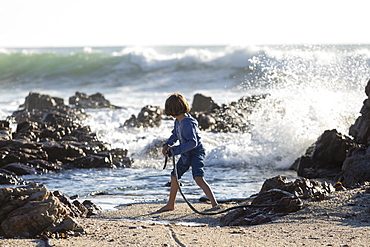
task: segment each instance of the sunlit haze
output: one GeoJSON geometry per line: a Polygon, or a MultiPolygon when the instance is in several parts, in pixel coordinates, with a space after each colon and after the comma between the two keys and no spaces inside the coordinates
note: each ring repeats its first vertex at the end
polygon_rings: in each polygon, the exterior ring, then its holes
{"type": "Polygon", "coordinates": [[[298,1],[288,0],[284,1],[268,0],[253,1],[233,0],[224,1],[206,0],[173,1],[167,0],[137,0],[133,1],[115,0],[98,1],[94,0],[10,0],[0,0],[0,47],[75,46],[110,46],[133,45],[224,45],[235,44],[239,45],[258,44],[338,43],[365,44],[370,44],[370,36],[368,32],[368,14],[367,1],[338,1],[328,0],[298,1]]]}

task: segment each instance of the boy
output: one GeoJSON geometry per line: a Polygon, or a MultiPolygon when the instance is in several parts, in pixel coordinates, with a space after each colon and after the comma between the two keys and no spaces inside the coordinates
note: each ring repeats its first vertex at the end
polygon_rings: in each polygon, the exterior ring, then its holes
{"type": "MultiPolygon", "coordinates": [[[[190,112],[190,108],[189,104],[183,96],[177,93],[174,93],[168,97],[165,103],[165,109],[164,111],[167,116],[172,116],[176,119],[174,124],[174,128],[170,137],[163,146],[162,152],[164,156],[168,156],[168,152],[173,151],[174,155],[181,154],[181,158],[177,161],[177,166],[178,180],[191,166],[193,177],[198,186],[203,190],[205,194],[211,202],[214,209],[218,204],[212,191],[208,183],[204,179],[204,169],[203,171],[205,155],[205,150],[198,134],[198,122],[188,114],[190,112]],[[180,141],[180,145],[176,146],[172,146],[177,142],[175,141],[180,141]]],[[[175,207],[176,195],[178,191],[178,185],[177,185],[174,171],[171,172],[171,185],[169,199],[166,205],[156,212],[174,211],[175,207]]]]}

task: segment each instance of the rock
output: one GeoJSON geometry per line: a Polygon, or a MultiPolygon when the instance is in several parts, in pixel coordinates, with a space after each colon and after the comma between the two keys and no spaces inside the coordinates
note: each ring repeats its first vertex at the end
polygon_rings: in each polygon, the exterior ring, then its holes
{"type": "Polygon", "coordinates": [[[72,212],[65,206],[43,185],[33,183],[23,187],[13,188],[0,188],[0,235],[7,238],[20,237],[34,237],[49,229],[57,229],[64,232],[73,231],[77,224],[71,224],[71,216],[72,212]]]}
{"type": "Polygon", "coordinates": [[[72,202],[74,206],[78,209],[79,215],[81,217],[87,217],[89,210],[88,211],[87,207],[77,200],[75,200],[72,202]]]}
{"type": "Polygon", "coordinates": [[[8,140],[12,139],[12,132],[11,130],[9,121],[2,120],[1,122],[0,120],[0,140],[8,140]]]}
{"type": "Polygon", "coordinates": [[[2,169],[4,169],[13,172],[17,175],[19,176],[33,174],[37,174],[37,170],[32,167],[19,163],[11,163],[2,167],[2,169]]]}
{"type": "Polygon", "coordinates": [[[201,94],[195,94],[193,99],[192,106],[192,112],[205,112],[207,113],[211,111],[214,107],[213,105],[215,104],[211,97],[207,97],[201,94]]]}
{"type": "Polygon", "coordinates": [[[74,161],[78,158],[85,157],[86,155],[84,151],[80,148],[66,143],[48,142],[44,142],[43,145],[43,150],[47,153],[48,159],[49,161],[56,162],[69,163],[74,161]]]}
{"type": "Polygon", "coordinates": [[[137,117],[134,115],[131,116],[131,118],[125,121],[124,126],[135,127],[142,127],[146,128],[151,127],[158,127],[161,125],[162,121],[162,115],[163,113],[159,106],[154,106],[148,105],[144,107],[143,107],[137,117]]]}
{"type": "Polygon", "coordinates": [[[58,102],[60,105],[60,103],[64,104],[64,103],[63,99],[54,97],[51,97],[47,95],[44,95],[37,93],[30,92],[28,96],[26,97],[24,105],[26,110],[31,111],[29,110],[38,109],[46,109],[51,108],[57,106],[58,102]]]}
{"type": "MultiPolygon", "coordinates": [[[[194,113],[200,127],[200,129],[204,130],[215,129],[215,126],[220,126],[220,124],[217,125],[217,122],[215,118],[208,114],[201,113],[197,114],[198,113],[194,113]]],[[[223,129],[225,129],[224,126],[223,129]]]]}
{"type": "Polygon", "coordinates": [[[101,208],[91,201],[90,200],[86,200],[82,203],[88,210],[87,217],[89,217],[93,215],[98,215],[102,210],[101,208]]]}
{"type": "MultiPolygon", "coordinates": [[[[192,107],[190,114],[198,121],[200,130],[207,130],[215,132],[245,132],[249,131],[250,123],[248,119],[249,115],[252,113],[253,109],[257,104],[259,100],[266,98],[267,94],[261,95],[255,95],[248,97],[243,97],[236,102],[232,102],[228,105],[224,104],[220,106],[213,101],[211,97],[207,97],[197,93],[194,97],[192,107]]],[[[135,127],[157,127],[161,125],[162,115],[162,110],[158,107],[148,105],[142,108],[138,116],[132,115],[131,118],[125,121],[124,126],[135,127]]]]}
{"type": "Polygon", "coordinates": [[[211,98],[203,96],[198,94],[194,96],[193,108],[191,114],[198,121],[200,130],[207,130],[215,132],[245,132],[249,131],[250,123],[248,119],[249,116],[252,112],[254,107],[257,105],[258,101],[267,97],[267,95],[255,95],[248,97],[243,97],[236,102],[232,102],[228,105],[224,104],[220,106],[215,103],[211,98]]]}
{"type": "Polygon", "coordinates": [[[370,144],[370,79],[365,87],[365,92],[368,97],[364,102],[360,112],[361,116],[358,117],[353,125],[349,129],[349,133],[353,138],[353,140],[338,133],[334,130],[330,130],[325,131],[315,144],[307,149],[306,154],[295,161],[291,168],[297,170],[298,175],[310,178],[328,178],[342,183],[346,187],[350,187],[370,181],[370,151],[368,151],[370,144]]]}
{"type": "Polygon", "coordinates": [[[110,153],[109,154],[111,158],[113,164],[117,167],[123,167],[127,168],[131,167],[134,161],[130,158],[127,155],[128,151],[127,149],[115,148],[117,149],[112,149],[106,152],[110,153]]]}
{"type": "Polygon", "coordinates": [[[26,164],[28,161],[36,159],[41,159],[45,160],[48,157],[46,152],[42,148],[42,144],[38,143],[29,142],[24,140],[9,140],[5,141],[0,141],[0,157],[1,155],[0,163],[0,167],[12,163],[19,163],[26,164]]]}
{"type": "Polygon", "coordinates": [[[251,204],[250,208],[247,203],[241,205],[241,206],[246,205],[246,208],[239,208],[231,211],[220,219],[221,223],[228,226],[243,225],[254,225],[268,222],[276,218],[301,209],[303,204],[301,199],[310,199],[314,201],[322,200],[326,199],[329,194],[335,191],[335,189],[332,185],[325,182],[320,183],[319,181],[304,179],[296,179],[293,183],[286,178],[281,176],[276,176],[265,181],[260,191],[251,204]],[[277,207],[253,207],[252,205],[274,205],[277,207]]]}
{"type": "MultiPolygon", "coordinates": [[[[23,167],[23,171],[16,174],[23,175],[27,174],[26,169],[30,174],[34,171],[38,173],[57,172],[65,168],[74,168],[107,167],[113,168],[120,167],[130,167],[133,162],[127,155],[127,150],[121,149],[111,149],[109,145],[98,140],[96,133],[92,132],[90,126],[83,126],[82,122],[87,116],[81,108],[72,108],[64,104],[62,99],[57,98],[35,93],[30,93],[26,99],[24,105],[25,109],[14,112],[10,118],[18,122],[17,127],[10,140],[0,138],[0,168],[13,163],[17,163],[19,167],[23,167]]],[[[100,102],[105,102],[104,105],[107,106],[107,101],[105,101],[100,93],[87,97],[86,100],[100,102]]],[[[8,176],[10,175],[2,175],[3,181],[15,183],[16,179],[8,176]]],[[[0,128],[8,128],[9,122],[0,122],[0,128]]],[[[76,95],[85,99],[81,93],[76,95]]],[[[102,106],[100,103],[96,106],[102,106]]],[[[6,169],[10,169],[9,165],[6,169]]]]}
{"type": "Polygon", "coordinates": [[[335,191],[334,187],[326,182],[321,183],[315,180],[310,180],[305,178],[301,179],[296,179],[293,183],[286,178],[281,176],[277,176],[266,180],[263,185],[260,192],[264,192],[273,189],[280,189],[296,195],[300,198],[307,199],[311,198],[313,200],[322,200],[326,198],[329,194],[335,191]]]}
{"type": "Polygon", "coordinates": [[[118,168],[110,161],[109,157],[104,156],[92,155],[87,155],[89,156],[81,157],[77,158],[74,163],[76,167],[81,168],[118,168]]]}
{"type": "Polygon", "coordinates": [[[69,103],[70,105],[74,105],[79,108],[104,108],[119,109],[120,107],[112,105],[101,93],[97,93],[89,96],[88,95],[84,93],[76,92],[75,95],[69,98],[69,103]]]}
{"type": "Polygon", "coordinates": [[[70,231],[75,231],[79,228],[81,228],[76,220],[76,219],[67,216],[61,223],[57,223],[57,224],[54,223],[49,226],[44,230],[47,232],[58,232],[56,233],[70,231]],[[67,229],[69,230],[66,230],[67,229]]]}
{"type": "Polygon", "coordinates": [[[348,156],[344,162],[340,176],[340,180],[345,187],[349,188],[354,186],[358,184],[362,184],[366,182],[366,181],[370,181],[370,147],[365,148],[363,147],[356,148],[352,148],[348,154],[348,156]]]}
{"type": "Polygon", "coordinates": [[[292,168],[296,167],[297,173],[300,177],[301,176],[308,178],[325,178],[334,179],[338,175],[342,168],[342,164],[346,158],[347,153],[350,148],[357,145],[349,138],[339,133],[334,129],[332,130],[326,130],[318,139],[315,144],[308,148],[305,155],[301,156],[292,166],[292,168]]]}
{"type": "Polygon", "coordinates": [[[39,173],[43,174],[44,173],[54,172],[58,172],[62,170],[62,167],[60,162],[53,162],[45,160],[39,159],[33,159],[35,160],[31,160],[27,161],[27,165],[28,165],[35,168],[38,172],[39,173]]]}
{"type": "Polygon", "coordinates": [[[272,207],[251,207],[239,208],[232,211],[225,215],[220,218],[220,222],[224,225],[230,226],[245,225],[255,225],[265,223],[270,221],[277,217],[280,217],[289,213],[294,212],[298,210],[302,207],[302,201],[291,193],[282,190],[276,189],[271,189],[271,190],[260,192],[256,198],[252,201],[251,205],[271,205],[272,207]],[[282,207],[282,205],[286,205],[286,207],[282,207]],[[274,208],[273,205],[278,206],[274,208]]]}
{"type": "Polygon", "coordinates": [[[349,134],[354,137],[354,141],[357,143],[361,144],[370,145],[370,100],[369,96],[370,88],[370,79],[366,85],[365,92],[368,97],[364,102],[361,111],[360,110],[361,115],[356,119],[355,123],[351,126],[349,130],[349,134]]]}
{"type": "Polygon", "coordinates": [[[60,191],[55,191],[54,190],[53,195],[57,197],[61,203],[62,203],[71,210],[73,216],[76,217],[85,217],[87,214],[87,209],[85,206],[84,208],[76,206],[77,203],[73,202],[64,194],[60,191]]]}
{"type": "Polygon", "coordinates": [[[18,185],[23,185],[27,183],[21,178],[20,178],[14,173],[7,170],[3,169],[0,168],[0,184],[18,185]]]}
{"type": "Polygon", "coordinates": [[[63,99],[37,93],[29,93],[29,95],[27,96],[23,105],[24,109],[13,112],[13,114],[9,117],[19,123],[25,121],[32,122],[43,123],[54,126],[57,125],[67,126],[69,124],[79,123],[84,120],[87,116],[82,108],[73,108],[69,106],[65,105],[63,99]]]}

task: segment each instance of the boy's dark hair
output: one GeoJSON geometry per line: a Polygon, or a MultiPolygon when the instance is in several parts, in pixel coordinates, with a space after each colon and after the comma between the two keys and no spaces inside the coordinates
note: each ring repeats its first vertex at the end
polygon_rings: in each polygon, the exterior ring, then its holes
{"type": "Polygon", "coordinates": [[[184,113],[186,113],[190,112],[190,105],[182,95],[178,93],[174,93],[168,97],[165,103],[165,107],[164,112],[167,116],[178,116],[184,113]]]}

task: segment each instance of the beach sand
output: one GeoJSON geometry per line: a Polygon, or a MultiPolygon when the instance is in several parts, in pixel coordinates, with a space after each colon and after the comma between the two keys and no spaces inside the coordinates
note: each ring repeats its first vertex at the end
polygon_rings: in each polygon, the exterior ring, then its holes
{"type": "MultiPolygon", "coordinates": [[[[162,206],[164,202],[142,203],[121,206],[115,211],[105,211],[101,215],[90,218],[81,218],[77,220],[88,234],[77,237],[70,237],[66,239],[50,239],[50,246],[84,246],[88,247],[99,246],[370,246],[370,193],[365,191],[365,187],[352,190],[333,192],[328,199],[320,202],[304,201],[304,208],[294,213],[275,219],[271,222],[259,225],[249,226],[221,226],[219,222],[220,215],[212,216],[205,216],[194,213],[182,200],[178,199],[175,211],[161,213],[159,214],[153,213],[162,206]]],[[[0,239],[0,247],[11,246],[45,246],[43,241],[39,239],[0,239]]],[[[194,206],[201,211],[209,208],[211,204],[194,202],[194,206]]],[[[234,204],[223,204],[225,208],[234,204]]]]}

